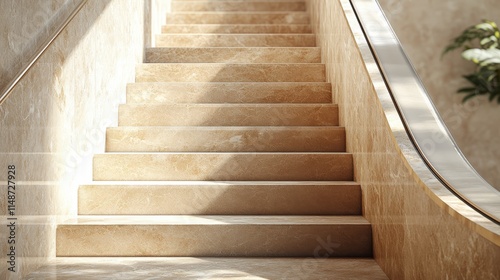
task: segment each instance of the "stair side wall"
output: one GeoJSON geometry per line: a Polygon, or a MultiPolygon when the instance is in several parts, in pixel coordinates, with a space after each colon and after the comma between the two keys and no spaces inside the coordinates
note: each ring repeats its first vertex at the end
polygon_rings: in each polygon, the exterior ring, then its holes
{"type": "Polygon", "coordinates": [[[479,215],[447,191],[432,175],[416,153],[404,130],[403,126],[365,41],[349,2],[345,0],[310,0],[308,6],[313,22],[313,27],[318,36],[318,46],[322,47],[322,60],[326,64],[328,81],[333,83],[334,100],[339,103],[341,125],[346,126],[347,150],[354,154],[355,178],[363,187],[363,214],[373,225],[374,258],[391,279],[499,279],[500,271],[497,265],[500,258],[499,236],[500,228],[479,215]]]}
{"type": "MultiPolygon", "coordinates": [[[[7,100],[0,107],[0,181],[6,182],[8,165],[16,165],[16,247],[16,273],[8,272],[7,267],[8,229],[4,224],[7,220],[7,184],[0,184],[0,213],[3,225],[0,229],[0,279],[20,279],[55,257],[55,225],[69,216],[77,215],[77,186],[91,180],[91,166],[93,153],[104,152],[105,127],[117,125],[117,104],[125,102],[125,85],[134,80],[135,66],[143,60],[146,20],[152,20],[147,7],[154,7],[159,0],[134,1],[122,0],[89,0],[80,12],[21,81],[7,100]]],[[[12,17],[16,22],[7,21],[8,17],[0,17],[0,26],[11,28],[13,32],[26,26],[34,28],[28,20],[36,22],[37,18],[12,17]]],[[[34,8],[33,1],[2,1],[12,13],[22,13],[34,8]]],[[[9,31],[3,29],[2,38],[8,38],[9,31]]],[[[57,8],[61,1],[53,0],[52,5],[57,8]]]]}

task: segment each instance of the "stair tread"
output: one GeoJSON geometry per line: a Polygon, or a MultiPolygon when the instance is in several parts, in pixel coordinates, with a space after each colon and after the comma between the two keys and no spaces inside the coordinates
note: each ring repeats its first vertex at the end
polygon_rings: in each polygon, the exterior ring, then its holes
{"type": "Polygon", "coordinates": [[[310,103],[304,104],[288,103],[284,104],[268,103],[247,103],[243,104],[239,103],[221,103],[185,104],[184,103],[178,104],[167,104],[145,103],[129,104],[121,104],[118,106],[137,107],[167,107],[190,108],[247,108],[303,108],[324,107],[328,107],[335,108],[339,106],[337,104],[321,103],[310,103]]]}
{"type": "MultiPolygon", "coordinates": [[[[203,67],[220,67],[241,66],[246,66],[253,67],[266,66],[275,65],[280,67],[297,65],[302,66],[306,65],[311,66],[324,66],[324,63],[143,63],[137,65],[142,66],[156,66],[165,67],[172,66],[177,67],[181,66],[194,67],[198,66],[203,67]]],[[[313,83],[327,83],[325,82],[310,82],[313,83]]],[[[302,83],[308,83],[307,81],[302,83]]],[[[245,82],[248,83],[253,83],[251,82],[245,82]]],[[[261,82],[256,82],[259,83],[261,82]]]]}
{"type": "Polygon", "coordinates": [[[275,33],[267,34],[263,33],[253,34],[223,33],[217,34],[197,33],[186,33],[182,34],[162,34],[156,35],[155,45],[161,47],[312,47],[316,46],[315,34],[303,34],[305,33],[293,34],[289,33],[283,34],[275,33]]]}
{"type": "Polygon", "coordinates": [[[222,27],[229,26],[243,26],[247,27],[254,26],[260,27],[269,26],[276,26],[274,27],[281,26],[285,27],[292,26],[292,27],[305,26],[310,27],[311,25],[310,24],[302,23],[277,23],[273,24],[267,23],[262,24],[254,23],[221,23],[223,24],[215,23],[195,23],[191,24],[177,23],[170,23],[172,24],[162,25],[162,27],[173,26],[171,27],[184,26],[195,26],[193,27],[200,26],[222,27]]]}
{"type": "Polygon", "coordinates": [[[175,151],[198,152],[202,151],[211,152],[217,151],[222,152],[303,152],[345,152],[345,128],[333,126],[323,127],[272,127],[268,129],[264,127],[187,127],[149,126],[145,127],[135,126],[120,127],[108,128],[106,132],[106,152],[119,152],[123,151],[134,152],[144,152],[149,151],[154,152],[175,151]]]}
{"type": "Polygon", "coordinates": [[[305,2],[276,2],[254,1],[243,2],[225,1],[214,2],[208,1],[189,1],[191,2],[183,1],[172,1],[172,10],[175,11],[250,11],[248,10],[257,11],[305,11],[306,7],[305,2]]]}
{"type": "MultiPolygon", "coordinates": [[[[158,52],[176,50],[217,50],[221,51],[226,50],[235,50],[248,51],[271,50],[288,50],[297,51],[306,50],[304,51],[313,50],[320,50],[320,47],[269,47],[265,46],[261,47],[212,47],[208,46],[206,47],[152,47],[146,48],[146,52],[158,52]]],[[[255,64],[253,63],[245,63],[248,64],[255,64]]],[[[202,64],[201,62],[196,64],[202,64]]],[[[213,34],[216,35],[221,35],[219,34],[213,34]]],[[[243,62],[239,64],[244,64],[243,62]]]]}
{"type": "Polygon", "coordinates": [[[352,153],[344,152],[257,152],[196,152],[106,152],[104,153],[96,153],[93,155],[100,157],[108,155],[112,156],[121,155],[138,155],[143,156],[152,155],[156,155],[160,156],[165,155],[224,155],[238,155],[245,156],[243,155],[256,156],[269,156],[276,155],[280,156],[293,155],[352,155],[352,153]]]}
{"type": "Polygon", "coordinates": [[[308,216],[292,215],[288,216],[280,215],[189,215],[91,215],[93,216],[80,215],[80,216],[67,220],[60,224],[59,227],[70,226],[103,225],[127,225],[131,226],[138,225],[307,225],[329,225],[336,224],[347,225],[370,226],[370,223],[362,216],[341,216],[337,215],[333,216],[308,216]]]}
{"type": "Polygon", "coordinates": [[[136,66],[136,82],[187,82],[191,81],[204,82],[325,82],[326,78],[326,74],[325,65],[320,63],[217,63],[143,63],[136,66]]]}
{"type": "Polygon", "coordinates": [[[106,181],[98,182],[94,181],[80,186],[125,186],[123,187],[132,186],[194,186],[203,185],[214,186],[221,185],[219,186],[242,185],[244,186],[249,185],[263,185],[271,187],[275,186],[298,185],[308,186],[315,185],[329,185],[333,186],[340,185],[346,185],[359,186],[359,183],[352,181],[106,181]]]}
{"type": "Polygon", "coordinates": [[[254,14],[261,15],[265,14],[280,15],[298,14],[303,15],[309,15],[308,12],[304,11],[175,11],[177,12],[172,12],[168,13],[169,15],[176,14],[212,14],[229,15],[236,14],[234,15],[247,14],[254,14]]]}
{"type": "Polygon", "coordinates": [[[193,33],[212,34],[216,33],[225,34],[258,34],[262,33],[277,34],[286,34],[290,33],[301,34],[312,34],[312,28],[310,24],[239,24],[235,23],[233,24],[175,24],[163,25],[161,29],[162,33],[160,34],[188,34],[193,33]]]}
{"type": "Polygon", "coordinates": [[[309,13],[305,12],[246,12],[242,11],[236,12],[215,12],[176,12],[167,14],[167,23],[197,24],[201,23],[218,24],[216,23],[229,24],[246,24],[257,23],[255,22],[273,24],[277,23],[281,24],[294,23],[306,24],[310,23],[309,13]]]}
{"type": "Polygon", "coordinates": [[[211,130],[238,130],[245,131],[249,130],[280,131],[312,130],[314,131],[319,130],[342,130],[346,129],[342,126],[323,126],[319,127],[311,126],[195,126],[197,127],[189,126],[120,126],[116,127],[108,127],[109,130],[211,130]]]}
{"type": "Polygon", "coordinates": [[[117,184],[89,185],[83,185],[79,187],[79,193],[78,214],[83,215],[361,215],[361,185],[350,182],[331,184],[303,184],[290,182],[286,184],[241,182],[236,184],[230,182],[224,183],[207,184],[200,182],[189,184],[134,184],[130,181],[124,184],[116,183],[117,184]]]}
{"type": "Polygon", "coordinates": [[[142,279],[146,274],[149,278],[160,279],[225,279],[230,275],[230,279],[322,279],[343,279],[376,280],[389,279],[373,259],[357,258],[338,258],[332,259],[312,258],[215,258],[163,257],[145,257],[137,258],[131,257],[121,258],[117,257],[113,258],[98,257],[94,258],[73,257],[69,258],[60,257],[28,276],[27,279],[65,279],[79,280],[81,279],[90,280],[115,279],[142,279]]]}

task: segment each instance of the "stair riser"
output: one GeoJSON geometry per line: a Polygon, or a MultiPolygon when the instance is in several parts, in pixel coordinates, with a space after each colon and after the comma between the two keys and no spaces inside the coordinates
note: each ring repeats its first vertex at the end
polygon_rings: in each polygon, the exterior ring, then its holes
{"type": "Polygon", "coordinates": [[[321,54],[319,48],[247,48],[167,48],[155,48],[146,50],[146,62],[151,63],[321,63],[321,54]]]}
{"type": "Polygon", "coordinates": [[[159,186],[155,185],[127,186],[112,185],[80,186],[79,191],[79,215],[86,215],[361,215],[361,191],[359,185],[228,185],[177,185],[159,186]]]}
{"type": "Polygon", "coordinates": [[[229,225],[193,225],[189,226],[181,225],[105,225],[89,226],[79,225],[73,226],[69,225],[59,226],[57,230],[57,244],[56,253],[58,257],[71,256],[167,256],[212,257],[319,257],[323,256],[336,257],[368,257],[372,256],[371,231],[370,225],[229,225]]]}
{"type": "Polygon", "coordinates": [[[146,105],[119,105],[119,111],[118,122],[119,126],[338,126],[338,107],[334,105],[322,105],[268,106],[264,105],[244,106],[188,105],[146,105]]]}
{"type": "Polygon", "coordinates": [[[192,13],[186,12],[188,13],[176,13],[167,15],[167,24],[309,24],[309,16],[305,13],[301,12],[295,13],[221,13],[216,13],[206,12],[208,13],[196,12],[192,13]]]}
{"type": "Polygon", "coordinates": [[[107,129],[106,138],[106,152],[113,152],[345,152],[345,129],[331,127],[323,128],[269,129],[257,128],[172,128],[143,128],[123,127],[107,129]]]}
{"type": "Polygon", "coordinates": [[[174,181],[296,181],[353,181],[352,155],[340,153],[295,154],[271,153],[267,154],[245,153],[186,153],[164,154],[133,154],[103,154],[94,156],[93,175],[95,181],[109,180],[114,181],[132,180],[153,181],[161,180],[174,181]]]}
{"type": "Polygon", "coordinates": [[[138,84],[127,84],[127,104],[140,103],[151,103],[162,104],[177,103],[331,103],[332,99],[331,84],[327,83],[138,83],[138,84]]]}
{"type": "Polygon", "coordinates": [[[171,34],[167,35],[157,35],[155,47],[316,47],[316,42],[315,35],[309,34],[292,35],[276,34],[268,35],[270,34],[206,34],[171,34]]]}
{"type": "Polygon", "coordinates": [[[325,82],[326,78],[325,73],[325,66],[320,64],[217,64],[141,64],[136,69],[136,82],[325,82]]]}
{"type": "Polygon", "coordinates": [[[312,31],[311,26],[303,24],[291,25],[278,25],[274,24],[270,25],[236,25],[238,24],[229,25],[213,24],[215,25],[203,24],[196,25],[196,24],[180,24],[176,25],[168,25],[162,26],[162,33],[195,33],[200,34],[204,33],[225,34],[229,33],[252,34],[257,34],[261,33],[265,34],[284,33],[300,34],[301,33],[311,33],[312,31]]]}
{"type": "Polygon", "coordinates": [[[203,2],[172,2],[172,11],[176,12],[195,11],[248,11],[246,12],[254,11],[271,11],[275,12],[280,11],[305,11],[306,7],[305,2],[261,2],[257,1],[253,2],[210,2],[207,1],[203,2]]]}

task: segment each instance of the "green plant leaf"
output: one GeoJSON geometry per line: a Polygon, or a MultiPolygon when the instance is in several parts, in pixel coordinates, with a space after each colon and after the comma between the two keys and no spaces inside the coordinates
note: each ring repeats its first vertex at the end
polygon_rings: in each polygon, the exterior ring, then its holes
{"type": "Polygon", "coordinates": [[[464,59],[472,61],[477,64],[482,64],[482,66],[484,66],[490,64],[496,64],[500,63],[500,49],[485,49],[487,50],[479,49],[470,49],[463,52],[462,51],[462,56],[464,59]]]}
{"type": "Polygon", "coordinates": [[[470,27],[465,30],[448,45],[444,50],[442,55],[457,48],[463,48],[462,57],[466,60],[470,61],[478,65],[473,73],[462,76],[469,82],[469,86],[458,89],[457,93],[466,95],[462,101],[464,102],[476,96],[487,95],[491,103],[494,99],[500,104],[500,32],[496,23],[488,20],[484,20],[479,24],[470,27]]]}

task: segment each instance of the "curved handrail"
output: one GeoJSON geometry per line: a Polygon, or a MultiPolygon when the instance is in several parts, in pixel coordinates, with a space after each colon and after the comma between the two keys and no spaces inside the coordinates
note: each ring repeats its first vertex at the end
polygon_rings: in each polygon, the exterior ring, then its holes
{"type": "Polygon", "coordinates": [[[19,82],[26,74],[31,68],[45,52],[48,48],[58,37],[66,27],[87,2],[89,0],[82,0],[71,13],[68,18],[64,21],[62,23],[40,47],[30,59],[28,63],[20,70],[9,84],[5,88],[0,96],[0,105],[5,101],[19,82]]]}
{"type": "Polygon", "coordinates": [[[462,153],[444,124],[429,96],[403,49],[377,0],[349,0],[356,15],[370,47],[407,132],[417,151],[434,175],[452,192],[483,215],[496,223],[500,225],[500,192],[487,183],[473,168],[462,153]]]}

